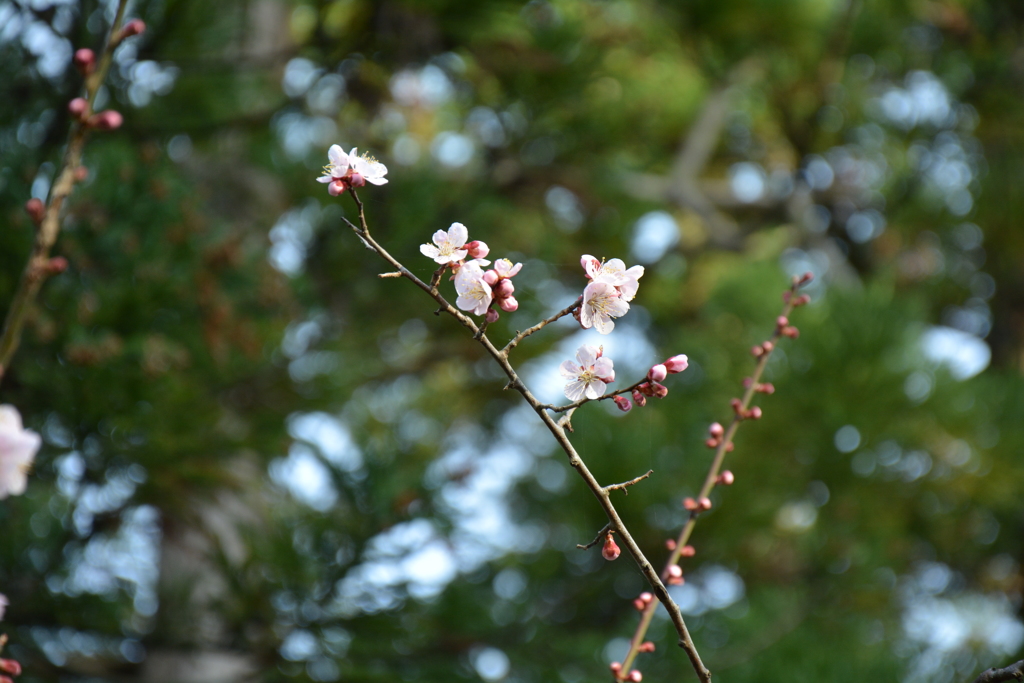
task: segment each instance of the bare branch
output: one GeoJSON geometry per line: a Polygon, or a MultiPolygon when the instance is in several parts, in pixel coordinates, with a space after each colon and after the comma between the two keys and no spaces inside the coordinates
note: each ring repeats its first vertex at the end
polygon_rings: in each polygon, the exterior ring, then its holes
{"type": "Polygon", "coordinates": [[[577,544],[576,548],[583,550],[587,550],[601,542],[611,530],[611,524],[606,524],[598,533],[594,540],[584,545],[582,544],[577,544]]]}
{"type": "Polygon", "coordinates": [[[1024,659],[1002,669],[991,668],[985,671],[976,678],[974,683],[1002,683],[1008,681],[1024,681],[1024,659]]]}
{"type": "Polygon", "coordinates": [[[506,358],[509,352],[519,344],[522,340],[543,328],[547,325],[565,316],[570,314],[582,304],[582,295],[574,303],[550,317],[540,322],[524,331],[518,333],[501,351],[506,358]]]}
{"type": "Polygon", "coordinates": [[[634,485],[647,478],[653,474],[653,470],[649,470],[648,472],[631,480],[622,483],[609,485],[603,488],[606,492],[610,492],[614,490],[621,490],[628,496],[628,487],[634,485]]]}

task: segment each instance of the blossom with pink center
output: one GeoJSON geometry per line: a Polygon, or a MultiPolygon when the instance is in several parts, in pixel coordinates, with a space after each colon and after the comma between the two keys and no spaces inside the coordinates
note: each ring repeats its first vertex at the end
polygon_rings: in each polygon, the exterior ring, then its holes
{"type": "Polygon", "coordinates": [[[607,282],[593,281],[584,289],[582,305],[580,309],[580,322],[582,327],[586,329],[593,327],[601,334],[608,334],[615,328],[611,318],[622,317],[629,309],[629,304],[625,302],[615,287],[607,282]]]}
{"type": "Polygon", "coordinates": [[[566,385],[564,391],[566,397],[571,401],[577,401],[585,397],[592,400],[600,397],[605,392],[606,382],[614,380],[613,360],[600,355],[600,350],[589,345],[583,345],[578,348],[576,355],[576,362],[569,360],[563,362],[560,367],[560,374],[569,381],[566,385]]]}
{"type": "Polygon", "coordinates": [[[424,244],[420,246],[421,253],[440,264],[457,263],[465,259],[469,252],[464,247],[468,238],[468,230],[463,224],[456,222],[451,225],[447,232],[440,230],[436,231],[432,238],[434,244],[424,244]]]}
{"type": "Polygon", "coordinates": [[[0,500],[10,495],[20,495],[25,491],[27,483],[27,474],[34,458],[41,444],[41,437],[35,432],[23,428],[21,416],[17,409],[10,405],[0,405],[0,500]]]}
{"type": "Polygon", "coordinates": [[[385,165],[366,155],[358,156],[355,147],[347,155],[339,145],[332,145],[328,150],[329,164],[324,167],[324,175],[316,179],[321,183],[329,183],[329,193],[336,196],[344,192],[349,186],[356,187],[362,187],[367,182],[376,185],[382,185],[388,182],[385,177],[387,170],[385,165]]]}
{"type": "Polygon", "coordinates": [[[523,268],[521,263],[512,264],[512,262],[508,259],[503,258],[496,261],[493,268],[499,278],[504,279],[512,278],[523,268]]]}
{"type": "Polygon", "coordinates": [[[478,264],[471,262],[466,262],[458,271],[455,277],[455,285],[458,296],[456,306],[460,309],[481,316],[486,315],[494,297],[491,288],[484,279],[482,270],[478,264]]]}
{"type": "Polygon", "coordinates": [[[583,255],[580,260],[588,278],[595,282],[606,282],[614,286],[626,302],[631,301],[636,295],[638,288],[638,279],[644,275],[645,270],[643,266],[636,266],[626,269],[624,262],[620,259],[615,258],[603,263],[591,255],[583,255]]]}

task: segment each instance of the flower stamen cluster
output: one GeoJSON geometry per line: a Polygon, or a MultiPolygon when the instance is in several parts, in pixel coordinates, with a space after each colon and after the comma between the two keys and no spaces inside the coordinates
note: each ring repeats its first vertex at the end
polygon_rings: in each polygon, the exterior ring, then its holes
{"type": "Polygon", "coordinates": [[[324,175],[316,179],[319,183],[328,183],[328,192],[333,196],[341,195],[351,187],[355,188],[362,187],[368,182],[375,185],[382,185],[388,182],[385,176],[387,172],[386,166],[367,154],[358,157],[356,147],[346,154],[339,145],[332,145],[328,150],[329,163],[324,168],[324,175]]]}

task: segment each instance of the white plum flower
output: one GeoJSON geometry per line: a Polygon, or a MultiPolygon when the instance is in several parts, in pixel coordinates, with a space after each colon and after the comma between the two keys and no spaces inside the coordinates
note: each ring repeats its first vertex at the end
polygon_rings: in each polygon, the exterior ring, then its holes
{"type": "Polygon", "coordinates": [[[34,458],[41,444],[41,437],[35,432],[23,428],[21,416],[17,409],[10,405],[0,405],[0,500],[10,495],[20,495],[25,491],[27,483],[27,474],[34,458]]]}
{"type": "Polygon", "coordinates": [[[602,281],[593,281],[584,289],[583,300],[580,310],[580,322],[582,327],[586,329],[593,327],[601,334],[608,334],[615,328],[611,318],[621,317],[629,310],[629,306],[614,285],[602,281]]]}
{"type": "Polygon", "coordinates": [[[420,246],[421,253],[440,264],[457,263],[465,259],[468,254],[468,250],[464,248],[468,238],[468,230],[463,224],[456,222],[451,225],[447,232],[440,230],[436,231],[432,238],[433,244],[424,244],[420,246]]]}
{"type": "Polygon", "coordinates": [[[460,309],[481,316],[485,315],[493,300],[493,294],[491,288],[484,279],[484,274],[480,266],[473,262],[467,262],[460,267],[455,277],[455,285],[458,296],[456,306],[460,309]]]}
{"type": "Polygon", "coordinates": [[[321,183],[329,183],[329,193],[336,196],[344,192],[350,187],[362,187],[367,182],[376,185],[382,185],[388,182],[385,176],[387,172],[386,166],[365,154],[359,157],[355,147],[347,155],[338,144],[330,147],[328,152],[329,164],[324,167],[324,174],[316,179],[321,183]]]}
{"type": "Polygon", "coordinates": [[[508,279],[514,277],[522,268],[522,263],[517,263],[513,265],[509,259],[503,258],[496,261],[494,265],[494,269],[500,279],[508,279]]]}
{"type": "Polygon", "coordinates": [[[596,399],[603,395],[606,387],[606,382],[614,381],[614,374],[613,363],[611,359],[601,356],[601,351],[589,345],[583,345],[578,348],[576,355],[576,362],[569,360],[563,362],[560,367],[560,374],[570,381],[565,385],[564,394],[569,400],[575,402],[585,397],[589,399],[596,399]]]}
{"type": "Polygon", "coordinates": [[[588,278],[595,282],[607,282],[615,287],[626,302],[631,301],[635,296],[639,286],[638,279],[644,275],[645,270],[643,266],[636,266],[626,269],[624,262],[620,259],[615,258],[603,263],[591,255],[584,255],[580,259],[588,278]]]}

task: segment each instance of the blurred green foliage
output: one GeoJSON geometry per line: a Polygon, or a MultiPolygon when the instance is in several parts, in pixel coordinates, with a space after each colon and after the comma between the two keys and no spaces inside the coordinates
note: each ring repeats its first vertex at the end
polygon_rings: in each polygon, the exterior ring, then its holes
{"type": "MultiPolygon", "coordinates": [[[[615,503],[654,563],[684,519],[679,499],[696,492],[711,459],[703,440],[752,366],[748,348],[770,334],[790,272],[816,271],[814,302],[793,315],[802,336],[784,344],[767,371],[777,393],[762,400],[764,420],[743,425],[727,465],[737,476],[698,525],[680,602],[716,681],[972,680],[978,670],[1023,656],[1024,468],[1024,291],[1022,53],[1024,10],[1015,0],[868,0],[665,2],[649,0],[136,2],[130,10],[149,30],[120,49],[105,98],[126,114],[123,129],[91,138],[85,156],[91,178],[75,191],[57,248],[72,266],[46,284],[1,393],[45,439],[26,495],[0,503],[0,589],[11,601],[4,624],[27,681],[446,680],[600,681],[636,625],[630,601],[643,587],[635,566],[575,550],[604,524],[601,510],[470,338],[407,282],[375,277],[384,269],[342,223],[354,207],[314,182],[332,142],[370,152],[390,166],[389,185],[361,191],[376,238],[422,279],[433,270],[417,246],[457,219],[498,256],[525,262],[516,284],[521,308],[488,329],[497,342],[571,302],[585,284],[578,256],[649,258],[634,308],[607,340],[621,382],[634,382],[652,361],[686,352],[693,367],[669,380],[670,396],[624,415],[589,405],[574,417],[574,442],[602,483],[656,473],[615,503]],[[939,333],[947,355],[992,350],[989,368],[967,379],[923,349],[939,333]]],[[[3,1],[0,13],[0,310],[9,301],[32,240],[23,202],[46,193],[69,126],[66,103],[81,87],[69,50],[101,42],[110,3],[3,1]]],[[[522,343],[512,358],[537,383],[576,348],[572,326],[554,326],[522,343]]],[[[649,635],[658,650],[638,660],[647,681],[691,676],[667,620],[657,619],[649,635]]]]}

